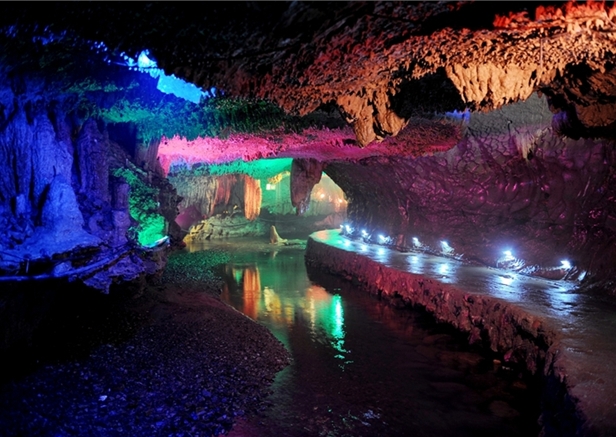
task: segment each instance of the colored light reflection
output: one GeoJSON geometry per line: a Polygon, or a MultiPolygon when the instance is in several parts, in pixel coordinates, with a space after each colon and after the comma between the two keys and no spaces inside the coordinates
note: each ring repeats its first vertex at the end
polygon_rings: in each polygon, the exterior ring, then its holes
{"type": "Polygon", "coordinates": [[[198,104],[203,98],[215,97],[217,92],[216,88],[212,87],[209,91],[205,91],[193,84],[185,81],[173,75],[168,75],[161,69],[157,67],[157,63],[151,58],[149,52],[146,50],[141,52],[135,60],[124,54],[125,64],[132,70],[137,70],[148,74],[154,78],[158,78],[157,89],[163,93],[172,94],[178,97],[198,104]]]}
{"type": "Polygon", "coordinates": [[[501,283],[508,286],[512,285],[515,279],[513,276],[499,276],[498,278],[501,283]]]}
{"type": "Polygon", "coordinates": [[[408,257],[409,265],[409,272],[417,274],[421,274],[425,273],[424,259],[422,256],[413,254],[408,257]]]}
{"type": "Polygon", "coordinates": [[[438,266],[438,269],[437,269],[440,274],[446,275],[448,272],[450,268],[450,267],[447,263],[443,263],[438,266]]]}
{"type": "Polygon", "coordinates": [[[546,291],[546,295],[552,307],[553,308],[563,314],[568,314],[578,303],[579,296],[571,285],[560,281],[560,285],[546,291]]]}
{"type": "Polygon", "coordinates": [[[457,276],[460,265],[458,262],[445,259],[441,258],[439,259],[435,259],[430,262],[431,267],[430,268],[433,274],[436,274],[440,282],[451,284],[454,283],[458,280],[457,276]]]}
{"type": "Polygon", "coordinates": [[[277,275],[270,274],[268,269],[263,270],[253,265],[243,265],[226,269],[224,290],[222,297],[248,316],[267,325],[278,339],[289,347],[289,334],[298,323],[306,323],[311,334],[311,340],[331,347],[333,357],[343,362],[338,365],[343,366],[350,363],[347,359],[348,351],[345,347],[346,334],[343,299],[339,294],[332,295],[325,288],[315,285],[311,285],[302,289],[289,290],[284,288],[286,280],[277,275]]]}
{"type": "Polygon", "coordinates": [[[380,263],[386,265],[388,265],[390,260],[391,255],[391,251],[390,250],[383,247],[379,247],[375,249],[374,254],[374,259],[380,263]]]}
{"type": "Polygon", "coordinates": [[[345,338],[344,323],[344,313],[341,296],[335,294],[332,298],[332,303],[333,311],[330,315],[330,333],[333,338],[331,343],[334,348],[342,354],[335,355],[338,358],[344,359],[345,358],[344,354],[348,352],[344,347],[345,338]]]}

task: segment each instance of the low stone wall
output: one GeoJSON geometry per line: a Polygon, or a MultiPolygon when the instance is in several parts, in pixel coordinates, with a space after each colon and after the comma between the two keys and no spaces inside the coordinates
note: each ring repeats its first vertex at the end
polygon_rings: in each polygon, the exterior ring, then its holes
{"type": "Polygon", "coordinates": [[[481,342],[488,345],[491,350],[501,355],[504,362],[522,364],[530,373],[542,375],[543,383],[542,416],[538,419],[542,427],[542,436],[565,436],[596,435],[595,431],[587,426],[584,413],[576,407],[576,401],[568,392],[566,381],[566,372],[559,357],[560,344],[558,332],[550,328],[540,317],[531,314],[507,302],[488,296],[469,293],[454,287],[423,276],[390,268],[354,252],[349,252],[309,238],[305,257],[307,265],[344,277],[369,292],[399,303],[422,307],[433,315],[438,321],[450,324],[461,331],[469,333],[470,344],[481,342]]]}

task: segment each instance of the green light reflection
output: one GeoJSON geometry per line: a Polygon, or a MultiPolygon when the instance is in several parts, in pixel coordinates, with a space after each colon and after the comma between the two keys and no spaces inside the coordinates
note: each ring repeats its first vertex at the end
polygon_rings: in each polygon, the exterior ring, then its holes
{"type": "Polygon", "coordinates": [[[230,294],[223,298],[228,299],[231,304],[248,316],[265,324],[280,341],[291,348],[289,335],[298,323],[306,323],[310,336],[310,341],[322,344],[332,351],[335,358],[343,361],[341,367],[352,362],[346,359],[350,352],[346,347],[346,334],[343,299],[339,294],[333,295],[322,287],[308,283],[303,286],[292,282],[295,277],[290,270],[286,282],[265,265],[245,264],[228,268],[225,277],[230,294]]]}
{"type": "MultiPolygon", "coordinates": [[[[332,342],[332,346],[341,353],[345,353],[349,352],[344,348],[344,339],[345,335],[344,326],[344,311],[343,309],[340,295],[334,295],[332,298],[333,313],[331,323],[331,335],[334,339],[332,342]]],[[[346,358],[343,356],[338,355],[337,357],[346,358]]]]}

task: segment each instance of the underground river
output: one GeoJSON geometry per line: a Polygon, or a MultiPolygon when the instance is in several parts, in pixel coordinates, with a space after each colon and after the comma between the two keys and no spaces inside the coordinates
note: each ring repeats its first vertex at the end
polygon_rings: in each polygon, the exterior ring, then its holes
{"type": "Polygon", "coordinates": [[[517,370],[502,366],[490,356],[468,346],[462,336],[445,326],[436,324],[430,316],[422,312],[396,308],[356,288],[348,282],[328,274],[306,270],[303,248],[279,248],[249,240],[232,242],[215,242],[189,247],[191,251],[221,249],[230,254],[230,260],[220,269],[224,280],[222,299],[252,319],[266,326],[291,353],[293,362],[277,375],[265,408],[258,416],[239,423],[231,432],[230,436],[402,436],[530,436],[539,434],[539,390],[536,385],[522,378],[517,370]]]}

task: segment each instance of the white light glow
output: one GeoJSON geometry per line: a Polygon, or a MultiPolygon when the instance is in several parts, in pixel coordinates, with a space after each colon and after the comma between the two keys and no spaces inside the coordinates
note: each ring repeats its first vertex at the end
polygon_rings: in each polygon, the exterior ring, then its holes
{"type": "Polygon", "coordinates": [[[507,250],[503,252],[505,257],[505,260],[508,261],[513,260],[514,258],[511,250],[507,250]]]}
{"type": "Polygon", "coordinates": [[[367,234],[366,230],[362,230],[361,232],[363,237],[367,237],[368,236],[368,232],[367,234]]]}
{"type": "Polygon", "coordinates": [[[572,268],[570,261],[566,260],[561,260],[561,268],[564,269],[568,270],[572,268]]]}
{"type": "Polygon", "coordinates": [[[453,252],[453,248],[449,245],[447,241],[441,241],[442,252],[445,253],[449,253],[453,252]]]}
{"type": "Polygon", "coordinates": [[[146,51],[142,51],[139,55],[137,61],[137,65],[141,68],[156,68],[156,62],[152,61],[148,56],[148,52],[146,51]]]}
{"type": "Polygon", "coordinates": [[[514,282],[514,277],[512,276],[499,276],[499,279],[502,284],[505,285],[509,286],[510,285],[514,282]]]}
{"type": "Polygon", "coordinates": [[[442,264],[438,267],[438,272],[441,274],[446,275],[449,270],[449,265],[446,263],[442,264]]]}
{"type": "Polygon", "coordinates": [[[413,237],[412,240],[414,246],[419,247],[421,246],[421,244],[418,239],[417,237],[413,237]]]}

